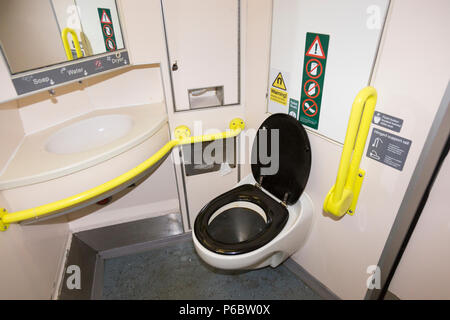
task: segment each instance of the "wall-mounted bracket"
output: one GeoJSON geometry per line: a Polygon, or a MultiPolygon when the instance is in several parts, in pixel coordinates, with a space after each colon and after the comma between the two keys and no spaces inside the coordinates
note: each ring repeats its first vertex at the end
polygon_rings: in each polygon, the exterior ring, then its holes
{"type": "Polygon", "coordinates": [[[243,130],[245,127],[245,123],[243,119],[239,118],[235,118],[230,121],[229,128],[232,130],[236,130],[238,129],[243,130]]]}
{"type": "Polygon", "coordinates": [[[359,172],[357,178],[356,176],[355,184],[353,190],[353,196],[352,203],[349,210],[348,209],[347,214],[354,216],[353,215],[356,209],[356,205],[358,200],[360,191],[361,189],[365,174],[365,171],[361,169],[359,169],[359,172]]]}
{"type": "Polygon", "coordinates": [[[0,231],[6,231],[8,229],[9,225],[9,224],[3,222],[2,217],[7,214],[7,210],[4,208],[0,208],[0,231]]]}
{"type": "Polygon", "coordinates": [[[191,135],[190,129],[186,126],[185,125],[181,125],[177,127],[176,127],[174,131],[174,136],[177,140],[181,140],[190,137],[191,135]]]}

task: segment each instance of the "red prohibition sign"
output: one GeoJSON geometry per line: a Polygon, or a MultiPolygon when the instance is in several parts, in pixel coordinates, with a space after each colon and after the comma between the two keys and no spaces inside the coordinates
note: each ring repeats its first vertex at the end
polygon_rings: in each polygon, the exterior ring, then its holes
{"type": "Polygon", "coordinates": [[[318,60],[316,59],[310,59],[306,64],[306,72],[309,77],[313,79],[317,79],[318,78],[322,75],[323,69],[322,63],[318,60]],[[319,71],[318,75],[314,76],[311,74],[315,69],[319,68],[320,72],[319,71]],[[313,69],[309,69],[309,67],[312,62],[316,63],[316,65],[313,69]]]}
{"type": "Polygon", "coordinates": [[[105,24],[104,26],[103,24],[103,32],[106,37],[108,37],[108,38],[113,36],[114,34],[113,28],[109,25],[105,24]]]}
{"type": "Polygon", "coordinates": [[[302,105],[302,109],[304,114],[309,117],[312,117],[316,115],[318,111],[318,107],[316,103],[316,102],[311,99],[305,99],[302,105]],[[311,105],[310,105],[307,107],[305,107],[305,106],[308,101],[311,105]],[[312,114],[309,114],[308,111],[312,112],[312,114]]]}
{"type": "Polygon", "coordinates": [[[305,93],[308,97],[313,99],[317,97],[320,93],[320,87],[317,81],[311,79],[307,81],[306,81],[304,85],[304,91],[305,93]],[[316,88],[317,89],[317,93],[314,95],[310,95],[309,92],[316,88]],[[309,83],[313,83],[313,85],[312,87],[307,89],[307,87],[309,83]]]}
{"type": "Polygon", "coordinates": [[[107,38],[105,41],[106,46],[109,52],[110,51],[115,51],[116,49],[116,45],[112,38],[107,38]]]}

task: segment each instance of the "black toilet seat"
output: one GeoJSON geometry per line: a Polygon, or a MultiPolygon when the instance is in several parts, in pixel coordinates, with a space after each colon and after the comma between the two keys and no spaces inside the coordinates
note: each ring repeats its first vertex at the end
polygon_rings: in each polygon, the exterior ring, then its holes
{"type": "MultiPolygon", "coordinates": [[[[253,251],[265,245],[275,238],[282,230],[288,220],[289,214],[286,207],[255,186],[250,184],[246,184],[237,187],[217,197],[202,208],[195,221],[194,231],[197,238],[205,248],[216,253],[227,255],[232,255],[241,254],[253,251]],[[266,218],[265,224],[257,234],[253,234],[249,239],[240,242],[232,243],[221,241],[208,230],[210,219],[218,210],[228,204],[237,201],[246,201],[257,205],[265,212],[266,218]]],[[[247,214],[251,214],[251,210],[247,209],[247,214]]],[[[225,214],[229,209],[219,214],[220,215],[225,214]]],[[[259,213],[255,212],[252,214],[259,215],[259,213]]]]}
{"type": "Polygon", "coordinates": [[[271,241],[282,231],[289,217],[289,213],[285,205],[293,205],[298,201],[305,188],[311,168],[311,149],[308,136],[304,128],[299,121],[289,115],[280,113],[269,116],[262,124],[257,132],[252,148],[251,170],[254,180],[258,182],[262,189],[250,184],[241,185],[217,197],[202,208],[195,221],[194,232],[197,239],[205,248],[216,253],[227,255],[236,255],[253,251],[265,245],[271,241]],[[261,214],[240,204],[228,209],[224,206],[237,201],[252,203],[256,205],[264,211],[266,219],[261,218],[261,214]],[[269,162],[264,155],[272,155],[269,162]],[[218,215],[211,219],[216,212],[218,215]],[[219,211],[222,207],[224,211],[219,211]]]}

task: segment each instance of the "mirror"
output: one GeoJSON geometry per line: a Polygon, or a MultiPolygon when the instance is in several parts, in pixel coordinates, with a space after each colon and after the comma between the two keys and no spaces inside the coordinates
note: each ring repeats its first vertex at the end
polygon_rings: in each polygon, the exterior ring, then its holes
{"type": "Polygon", "coordinates": [[[115,0],[0,0],[0,47],[10,68],[11,74],[15,74],[82,58],[123,49],[124,45],[117,8],[115,0]]]}

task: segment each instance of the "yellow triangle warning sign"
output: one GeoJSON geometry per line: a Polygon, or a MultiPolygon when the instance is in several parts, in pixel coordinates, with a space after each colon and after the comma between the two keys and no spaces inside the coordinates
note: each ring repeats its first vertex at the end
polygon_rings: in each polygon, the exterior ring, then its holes
{"type": "Polygon", "coordinates": [[[286,86],[283,78],[281,72],[279,72],[272,85],[273,87],[286,91],[286,86]]]}
{"type": "Polygon", "coordinates": [[[325,57],[324,51],[322,45],[320,41],[319,36],[316,36],[315,40],[313,41],[306,54],[305,55],[307,56],[320,58],[324,59],[325,57]]]}
{"type": "Polygon", "coordinates": [[[105,10],[104,9],[102,15],[101,19],[101,23],[112,24],[112,23],[105,10]]]}

